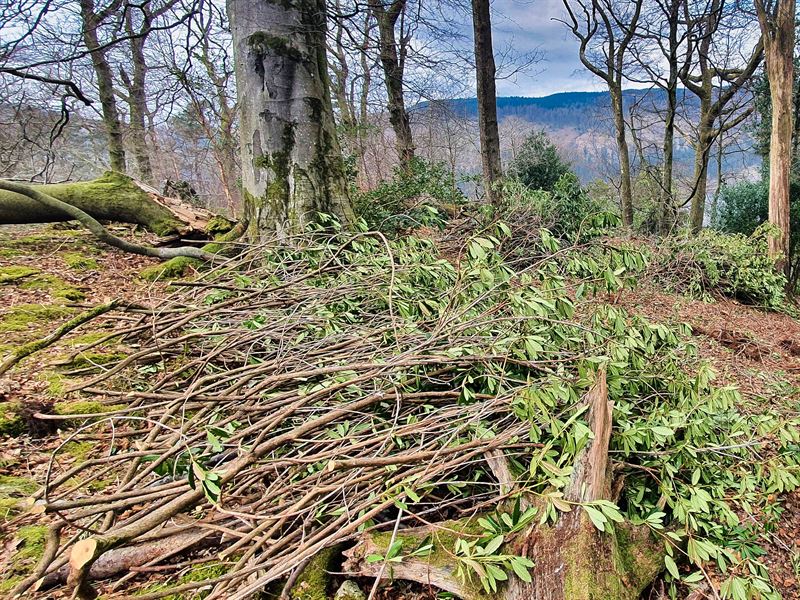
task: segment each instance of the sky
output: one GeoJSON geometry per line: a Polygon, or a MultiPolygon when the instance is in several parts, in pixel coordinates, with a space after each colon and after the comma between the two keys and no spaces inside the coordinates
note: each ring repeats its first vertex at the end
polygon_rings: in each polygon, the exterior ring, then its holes
{"type": "Polygon", "coordinates": [[[493,44],[498,55],[510,45],[519,53],[538,51],[542,56],[542,60],[523,73],[497,82],[497,95],[502,96],[542,96],[565,91],[600,91],[604,89],[603,82],[583,68],[578,57],[578,43],[564,24],[553,19],[563,18],[565,13],[562,0],[494,0],[492,4],[493,44]]]}

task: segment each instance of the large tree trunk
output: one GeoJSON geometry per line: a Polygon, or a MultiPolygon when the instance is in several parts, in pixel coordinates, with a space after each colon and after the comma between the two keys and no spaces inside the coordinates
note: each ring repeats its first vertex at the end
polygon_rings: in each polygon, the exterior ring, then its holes
{"type": "Polygon", "coordinates": [[[238,97],[241,111],[240,135],[241,143],[245,218],[249,223],[249,238],[258,241],[266,231],[277,232],[280,239],[301,231],[321,213],[333,214],[346,223],[353,220],[343,162],[337,140],[331,105],[327,70],[325,5],[322,0],[228,0],[228,10],[234,43],[238,97]]]}
{"type": "Polygon", "coordinates": [[[477,90],[478,115],[484,185],[486,194],[492,204],[497,205],[501,200],[501,193],[497,185],[502,176],[502,172],[496,102],[496,68],[493,54],[490,9],[489,0],[472,0],[477,90]]]}
{"type": "Polygon", "coordinates": [[[769,221],[778,229],[777,235],[770,236],[769,251],[779,270],[788,270],[789,265],[790,221],[790,176],[792,159],[793,105],[795,25],[796,0],[774,0],[777,5],[773,11],[766,9],[763,0],[757,0],[756,5],[765,48],[767,75],[769,80],[772,110],[770,149],[769,221]]]}
{"type": "Polygon", "coordinates": [[[629,149],[627,143],[622,91],[621,87],[609,81],[609,89],[612,109],[615,126],[615,136],[619,158],[621,191],[620,206],[623,224],[629,227],[633,225],[633,213],[632,190],[631,171],[629,149]]]}
{"type": "Polygon", "coordinates": [[[707,190],[708,168],[711,150],[715,135],[713,125],[709,122],[710,98],[701,96],[700,109],[700,120],[697,139],[695,145],[694,171],[689,220],[689,225],[692,232],[696,234],[702,229],[705,215],[705,209],[707,190]]]}
{"type": "MultiPolygon", "coordinates": [[[[83,41],[90,54],[97,81],[98,92],[102,110],[102,119],[108,140],[108,149],[111,169],[122,173],[126,173],[126,163],[121,120],[117,107],[113,83],[113,75],[111,67],[107,59],[107,50],[101,48],[98,33],[98,29],[108,15],[95,13],[94,0],[80,0],[83,41]]],[[[114,8],[112,4],[107,10],[114,8]]]]}
{"type": "Polygon", "coordinates": [[[395,135],[398,157],[402,166],[407,168],[414,156],[415,151],[410,123],[410,119],[405,106],[403,85],[404,79],[405,51],[403,47],[398,48],[398,44],[395,32],[395,27],[398,19],[405,9],[406,0],[395,0],[386,8],[381,0],[371,0],[370,6],[378,25],[380,58],[384,73],[385,86],[387,91],[387,108],[389,112],[389,118],[395,135]]]}
{"type": "MultiPolygon", "coordinates": [[[[173,199],[164,198],[140,188],[128,177],[115,172],[107,172],[100,178],[92,181],[60,184],[33,185],[29,187],[76,207],[98,220],[123,222],[141,225],[160,235],[179,233],[185,234],[191,231],[205,231],[214,215],[208,211],[186,205],[173,199]]],[[[42,223],[68,221],[74,217],[15,192],[0,190],[0,224],[42,223]]]]}

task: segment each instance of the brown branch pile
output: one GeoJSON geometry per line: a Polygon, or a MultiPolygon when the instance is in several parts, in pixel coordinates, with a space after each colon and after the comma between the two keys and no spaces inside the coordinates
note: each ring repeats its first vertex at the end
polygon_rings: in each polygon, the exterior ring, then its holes
{"type": "MultiPolygon", "coordinates": [[[[511,376],[491,394],[463,395],[467,383],[485,373],[526,372],[570,376],[566,367],[589,350],[565,350],[531,362],[494,348],[493,332],[504,337],[548,320],[540,315],[522,316],[492,297],[497,286],[466,294],[476,282],[423,248],[418,255],[394,255],[385,241],[358,235],[340,245],[325,241],[300,251],[255,248],[191,284],[186,284],[135,325],[118,333],[135,351],[73,390],[108,406],[108,412],[87,422],[71,439],[110,439],[108,451],[64,472],[53,470],[33,509],[55,518],[45,557],[33,575],[17,588],[18,593],[66,582],[83,598],[93,595],[90,580],[109,575],[108,560],[116,552],[140,548],[150,565],[204,544],[217,546],[226,574],[141,597],[150,598],[211,586],[210,598],[242,599],[291,573],[322,549],[356,538],[364,529],[391,530],[398,519],[405,528],[488,511],[509,490],[508,467],[496,458],[530,454],[537,445],[526,442],[530,424],[513,413],[512,402],[529,381],[511,376]]],[[[133,573],[118,579],[111,589],[123,590],[133,573]]],[[[402,252],[415,252],[412,242],[402,252]]]]}

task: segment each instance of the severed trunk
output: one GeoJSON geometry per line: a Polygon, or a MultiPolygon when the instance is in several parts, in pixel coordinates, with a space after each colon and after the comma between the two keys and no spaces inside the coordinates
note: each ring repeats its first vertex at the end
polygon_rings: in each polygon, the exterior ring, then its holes
{"type": "Polygon", "coordinates": [[[497,185],[502,175],[496,101],[496,68],[493,54],[490,9],[489,0],[472,0],[477,90],[478,114],[483,175],[485,191],[490,202],[495,205],[501,203],[501,193],[497,185]]]}
{"type": "Polygon", "coordinates": [[[96,77],[98,90],[102,111],[102,119],[108,141],[108,149],[111,169],[121,173],[126,173],[126,162],[122,131],[122,124],[116,102],[112,70],[107,58],[107,49],[101,47],[98,34],[98,30],[105,16],[95,13],[94,0],[80,0],[83,42],[89,51],[96,77]]]}
{"type": "MultiPolygon", "coordinates": [[[[143,189],[127,176],[114,172],[108,172],[93,181],[58,184],[30,185],[31,189],[40,191],[78,208],[98,220],[123,222],[141,225],[159,235],[182,234],[208,231],[215,216],[207,210],[187,205],[177,200],[160,196],[152,190],[143,189]]],[[[10,191],[0,190],[0,224],[43,223],[69,221],[73,217],[42,204],[26,196],[10,191]]]]}
{"type": "Polygon", "coordinates": [[[323,0],[228,0],[228,10],[234,42],[237,86],[241,115],[240,132],[245,219],[249,224],[248,237],[259,241],[262,232],[275,231],[282,240],[302,230],[322,213],[332,214],[347,224],[353,220],[343,162],[337,140],[330,98],[327,68],[325,6],[323,0]]]}
{"type": "MultiPolygon", "coordinates": [[[[599,600],[635,600],[660,571],[663,564],[663,543],[653,538],[647,527],[618,522],[613,531],[599,532],[582,509],[576,506],[570,512],[562,513],[554,526],[535,526],[515,539],[506,540],[506,548],[513,554],[525,554],[534,561],[530,584],[514,576],[498,594],[487,595],[478,586],[466,584],[456,577],[450,548],[446,548],[443,554],[421,559],[406,559],[388,569],[382,569],[382,564],[365,560],[371,554],[385,554],[388,538],[385,534],[365,535],[359,544],[344,554],[348,557],[345,568],[362,576],[405,578],[446,590],[465,600],[599,600]]],[[[587,420],[594,437],[576,458],[571,480],[564,492],[565,499],[576,504],[611,499],[611,467],[608,454],[612,425],[612,404],[608,399],[605,374],[601,370],[593,387],[583,399],[588,406],[587,420]]],[[[441,539],[442,531],[450,537],[462,532],[467,536],[476,534],[464,522],[450,521],[398,532],[404,540],[441,539]]],[[[495,453],[486,461],[503,489],[513,485],[509,472],[502,464],[504,457],[495,453]]]]}

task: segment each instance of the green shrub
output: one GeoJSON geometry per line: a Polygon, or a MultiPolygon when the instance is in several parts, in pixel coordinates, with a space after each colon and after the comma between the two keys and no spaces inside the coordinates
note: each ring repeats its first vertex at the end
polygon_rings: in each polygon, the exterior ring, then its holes
{"type": "MultiPolygon", "coordinates": [[[[720,204],[716,218],[712,224],[714,228],[727,233],[737,233],[750,236],[762,224],[768,221],[768,206],[769,188],[767,180],[756,182],[742,182],[722,188],[720,195],[720,204]]],[[[791,269],[791,283],[796,286],[800,272],[800,221],[800,183],[792,182],[790,189],[790,237],[789,262],[791,269]]]]}
{"type": "Polygon", "coordinates": [[[668,278],[672,280],[676,289],[692,295],[703,296],[718,294],[734,298],[744,303],[779,309],[784,302],[787,280],[783,274],[776,271],[773,262],[768,255],[768,238],[771,228],[765,225],[757,228],[751,236],[740,234],[725,234],[712,230],[705,230],[695,237],[683,238],[671,238],[666,244],[667,253],[662,262],[668,278]]]}
{"type": "Polygon", "coordinates": [[[538,190],[553,191],[560,178],[566,174],[573,172],[570,164],[561,157],[557,149],[545,132],[541,130],[533,133],[524,141],[522,147],[508,166],[507,175],[512,178],[519,180],[523,185],[532,190],[538,190]]]}
{"type": "MultiPolygon", "coordinates": [[[[507,211],[512,214],[527,211],[529,221],[537,226],[546,228],[556,236],[572,240],[589,237],[618,223],[618,219],[608,208],[582,188],[576,175],[569,171],[560,176],[553,186],[552,191],[529,189],[518,180],[505,181],[504,194],[507,204],[507,211]]],[[[520,219],[510,218],[512,223],[520,219]]]]}
{"type": "Polygon", "coordinates": [[[401,167],[396,168],[391,179],[383,182],[376,189],[365,192],[355,192],[353,201],[355,213],[364,220],[369,228],[392,233],[420,226],[431,226],[442,227],[446,220],[448,212],[452,212],[455,206],[463,202],[465,198],[458,188],[454,177],[444,163],[429,162],[414,157],[408,170],[401,167]]]}

